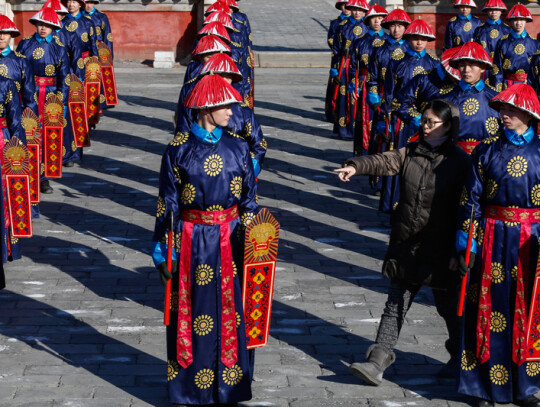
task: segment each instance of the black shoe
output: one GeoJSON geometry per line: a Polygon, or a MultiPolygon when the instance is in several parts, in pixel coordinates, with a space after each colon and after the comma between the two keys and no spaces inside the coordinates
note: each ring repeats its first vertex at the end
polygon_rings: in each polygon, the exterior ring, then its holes
{"type": "Polygon", "coordinates": [[[67,167],[72,167],[74,166],[74,162],[72,161],[70,161],[62,164],[64,165],[62,166],[67,167]]]}
{"type": "Polygon", "coordinates": [[[50,185],[48,180],[43,180],[45,181],[41,181],[40,186],[40,190],[42,194],[51,194],[53,193],[53,189],[50,185]]]}
{"type": "Polygon", "coordinates": [[[495,405],[495,403],[491,401],[483,399],[477,399],[475,405],[477,407],[494,407],[495,405]]]}
{"type": "Polygon", "coordinates": [[[540,407],[540,399],[536,398],[533,394],[527,398],[522,400],[514,400],[514,404],[515,404],[522,407],[540,407]]]}

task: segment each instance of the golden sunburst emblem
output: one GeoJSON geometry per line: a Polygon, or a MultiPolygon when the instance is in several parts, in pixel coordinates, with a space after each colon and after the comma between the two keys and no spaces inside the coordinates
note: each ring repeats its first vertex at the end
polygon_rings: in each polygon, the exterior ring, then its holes
{"type": "Polygon", "coordinates": [[[540,363],[536,362],[527,362],[526,368],[526,372],[528,376],[536,376],[540,371],[540,363]]]}
{"type": "Polygon", "coordinates": [[[499,37],[500,33],[497,29],[492,29],[489,34],[490,38],[493,39],[497,39],[499,37]]]}
{"type": "Polygon", "coordinates": [[[488,133],[488,134],[492,135],[496,134],[499,129],[499,124],[498,120],[494,117],[490,117],[486,120],[485,125],[485,127],[488,133]]]}
{"type": "Polygon", "coordinates": [[[70,32],[74,32],[78,27],[78,23],[77,21],[73,21],[65,28],[70,32]]]}
{"type": "Polygon", "coordinates": [[[32,52],[32,56],[34,60],[38,60],[42,58],[43,57],[45,53],[43,49],[44,48],[39,47],[33,50],[35,51],[32,52]]]}
{"type": "Polygon", "coordinates": [[[538,184],[534,186],[531,191],[531,200],[534,206],[540,206],[540,184],[538,184]]]}
{"type": "Polygon", "coordinates": [[[212,176],[216,176],[222,171],[223,167],[223,160],[219,155],[215,154],[210,156],[205,160],[204,165],[204,170],[207,175],[212,176]]]}
{"type": "Polygon", "coordinates": [[[45,66],[45,75],[48,76],[54,76],[56,71],[55,66],[51,64],[49,64],[45,66]]]}
{"type": "Polygon", "coordinates": [[[110,34],[107,34],[107,39],[109,42],[113,42],[113,38],[112,33],[108,33],[110,34]]]}
{"type": "Polygon", "coordinates": [[[240,197],[242,193],[242,178],[238,176],[233,178],[233,179],[230,183],[230,190],[231,192],[235,197],[240,198],[240,197]]]}
{"type": "Polygon", "coordinates": [[[1,76],[8,77],[8,71],[9,73],[8,67],[4,64],[0,64],[0,74],[1,76]]]}
{"type": "Polygon", "coordinates": [[[515,54],[520,55],[524,53],[525,51],[525,46],[522,44],[517,44],[514,49],[515,54]]]}
{"type": "Polygon", "coordinates": [[[463,107],[462,109],[464,114],[468,116],[471,116],[477,113],[479,109],[479,103],[477,99],[473,98],[469,98],[464,102],[463,107]]]}
{"type": "Polygon", "coordinates": [[[496,182],[492,179],[488,179],[486,183],[486,197],[489,199],[493,199],[496,195],[498,190],[498,186],[496,182]]]}
{"type": "Polygon", "coordinates": [[[493,366],[490,370],[489,375],[492,382],[496,385],[505,385],[508,381],[509,376],[508,371],[503,365],[498,364],[498,365],[493,366]]]}
{"type": "Polygon", "coordinates": [[[466,32],[470,31],[472,28],[472,24],[471,22],[467,22],[463,27],[463,30],[466,32]]]}
{"type": "Polygon", "coordinates": [[[178,146],[185,143],[188,140],[189,136],[189,132],[177,132],[170,144],[173,146],[178,146]]]}
{"type": "Polygon", "coordinates": [[[194,186],[190,184],[186,184],[183,188],[182,190],[181,199],[182,204],[187,205],[191,204],[194,200],[196,193],[195,187],[194,186]]]}
{"type": "Polygon", "coordinates": [[[524,157],[520,156],[516,156],[511,159],[508,163],[507,168],[508,173],[513,177],[519,177],[525,174],[527,170],[528,164],[527,160],[524,157]]]}
{"type": "Polygon", "coordinates": [[[157,208],[156,217],[160,217],[164,215],[166,207],[164,198],[160,196],[158,196],[157,204],[157,208]]]}
{"type": "Polygon", "coordinates": [[[207,284],[213,279],[214,273],[213,269],[208,265],[206,264],[201,264],[196,267],[195,272],[195,280],[196,284],[201,285],[205,285],[207,284]]]}
{"type": "Polygon", "coordinates": [[[505,59],[503,62],[503,69],[508,70],[511,66],[511,61],[509,59],[505,59]]]}
{"type": "Polygon", "coordinates": [[[84,42],[88,42],[89,36],[87,32],[84,32],[81,36],[81,40],[84,42]]]}
{"type": "Polygon", "coordinates": [[[499,312],[492,312],[491,315],[491,320],[490,327],[491,331],[499,333],[504,331],[506,329],[507,323],[505,318],[503,314],[499,312]]]}
{"type": "Polygon", "coordinates": [[[426,72],[424,67],[422,66],[418,66],[414,68],[412,74],[413,77],[420,74],[425,74],[426,72]]]}
{"type": "Polygon", "coordinates": [[[340,127],[345,127],[346,125],[346,121],[345,117],[340,117],[338,122],[340,127]]]}
{"type": "Polygon", "coordinates": [[[241,381],[243,377],[243,373],[241,369],[238,365],[234,365],[230,368],[226,368],[223,373],[222,376],[224,383],[230,386],[236,385],[237,384],[241,381]]]}
{"type": "Polygon", "coordinates": [[[96,27],[96,35],[99,36],[101,35],[101,27],[97,26],[96,27]]]}
{"type": "Polygon", "coordinates": [[[196,317],[194,321],[193,322],[193,329],[196,334],[200,336],[204,336],[211,332],[214,326],[214,322],[210,315],[201,315],[197,317],[196,317]]]}
{"type": "Polygon", "coordinates": [[[464,206],[467,203],[468,199],[468,193],[466,187],[464,186],[462,190],[462,192],[460,196],[460,203],[459,201],[460,206],[464,206]]]}
{"type": "Polygon", "coordinates": [[[403,59],[405,55],[404,51],[400,48],[396,48],[392,53],[391,58],[394,60],[399,60],[403,59]]]}
{"type": "Polygon", "coordinates": [[[180,368],[179,364],[176,361],[172,360],[168,360],[167,373],[167,380],[170,381],[176,378],[180,368]]]}
{"type": "Polygon", "coordinates": [[[497,283],[497,284],[502,282],[505,278],[505,272],[504,267],[501,263],[493,262],[495,263],[491,263],[491,276],[492,282],[497,283]]]}
{"type": "Polygon", "coordinates": [[[377,38],[373,41],[372,45],[377,48],[382,46],[385,42],[385,41],[379,38],[377,38]]]}
{"type": "Polygon", "coordinates": [[[461,364],[461,370],[469,371],[474,369],[477,365],[477,360],[475,355],[473,351],[469,350],[464,350],[462,351],[461,364]]]}
{"type": "Polygon", "coordinates": [[[461,41],[461,38],[459,37],[455,37],[454,39],[454,43],[456,46],[460,45],[461,41]]]}
{"type": "Polygon", "coordinates": [[[207,208],[207,211],[214,212],[219,212],[224,210],[223,206],[219,205],[212,205],[207,208]]]}
{"type": "Polygon", "coordinates": [[[210,369],[203,369],[196,373],[194,380],[195,384],[198,388],[203,389],[209,388],[212,384],[214,380],[214,372],[210,369]]]}
{"type": "Polygon", "coordinates": [[[354,26],[353,33],[356,37],[357,36],[361,35],[363,31],[361,26],[356,26],[355,28],[354,26]]]}

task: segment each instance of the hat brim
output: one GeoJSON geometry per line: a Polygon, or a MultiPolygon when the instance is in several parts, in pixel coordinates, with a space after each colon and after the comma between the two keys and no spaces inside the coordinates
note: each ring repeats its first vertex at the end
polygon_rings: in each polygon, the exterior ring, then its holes
{"type": "Polygon", "coordinates": [[[347,1],[340,1],[335,4],[335,8],[339,10],[341,10],[341,8],[342,6],[347,4],[347,1]]]}
{"type": "Polygon", "coordinates": [[[198,77],[202,77],[211,73],[221,75],[229,75],[233,77],[233,83],[240,82],[243,80],[243,76],[240,72],[228,71],[222,71],[212,70],[214,71],[201,72],[198,77]]]}
{"type": "Polygon", "coordinates": [[[370,10],[364,7],[356,6],[346,6],[347,9],[352,11],[352,9],[359,9],[365,12],[369,11],[370,10]]]}
{"type": "Polygon", "coordinates": [[[12,38],[15,38],[21,35],[21,34],[18,30],[12,29],[0,29],[0,33],[6,33],[11,34],[12,38]]]}
{"type": "Polygon", "coordinates": [[[435,36],[420,34],[414,33],[410,33],[402,35],[405,38],[415,36],[421,37],[429,42],[435,41],[436,40],[435,36]]]}
{"type": "Polygon", "coordinates": [[[199,37],[199,38],[206,35],[214,35],[222,40],[223,40],[228,46],[231,42],[230,38],[226,38],[226,37],[221,35],[217,33],[199,33],[198,32],[197,37],[199,37]]]}
{"type": "Polygon", "coordinates": [[[232,51],[230,50],[217,50],[213,49],[211,50],[206,50],[192,55],[193,58],[197,58],[205,56],[205,55],[214,53],[215,54],[220,53],[224,53],[229,55],[230,56],[232,55],[232,51]]]}
{"type": "Polygon", "coordinates": [[[511,103],[498,100],[492,100],[490,101],[489,102],[489,106],[496,110],[500,112],[502,105],[507,105],[519,110],[528,114],[535,119],[540,121],[540,115],[537,114],[528,110],[515,105],[511,103]]]}
{"type": "Polygon", "coordinates": [[[29,20],[32,24],[36,25],[39,23],[50,26],[51,27],[55,29],[61,29],[62,27],[63,26],[52,23],[48,21],[43,20],[39,18],[34,18],[34,17],[29,20]]]}
{"type": "Polygon", "coordinates": [[[457,8],[462,7],[468,7],[472,9],[474,9],[478,7],[476,6],[470,5],[456,4],[458,5],[453,5],[453,7],[457,9],[457,8]]]}
{"type": "Polygon", "coordinates": [[[391,21],[383,21],[381,24],[383,28],[388,28],[393,24],[400,24],[406,26],[404,27],[408,27],[411,23],[412,22],[401,20],[393,20],[391,21]]]}
{"type": "Polygon", "coordinates": [[[507,15],[506,20],[521,19],[526,20],[528,22],[533,22],[533,18],[529,16],[523,17],[525,16],[508,16],[507,15]]]}
{"type": "Polygon", "coordinates": [[[508,8],[496,7],[484,7],[483,6],[482,11],[495,10],[499,10],[504,12],[508,11],[508,8]]]}
{"type": "Polygon", "coordinates": [[[389,14],[385,13],[387,14],[379,13],[375,13],[377,14],[373,14],[368,16],[366,15],[364,18],[364,20],[374,17],[385,17],[389,14]]]}
{"type": "Polygon", "coordinates": [[[231,101],[226,101],[216,104],[207,105],[199,107],[195,107],[185,106],[191,109],[197,110],[210,109],[218,107],[224,107],[229,106],[234,104],[238,104],[242,103],[242,101],[234,100],[229,100],[231,101]]]}
{"type": "Polygon", "coordinates": [[[466,61],[480,65],[483,65],[484,69],[489,69],[493,68],[493,64],[486,61],[484,61],[472,58],[467,57],[464,57],[460,58],[454,58],[450,60],[448,64],[453,68],[456,69],[459,67],[459,63],[463,61],[466,61]]]}

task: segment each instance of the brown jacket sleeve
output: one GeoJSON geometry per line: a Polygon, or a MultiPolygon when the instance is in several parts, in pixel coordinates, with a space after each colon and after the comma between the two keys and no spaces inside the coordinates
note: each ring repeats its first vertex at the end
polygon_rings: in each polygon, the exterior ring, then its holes
{"type": "Polygon", "coordinates": [[[355,175],[393,176],[399,174],[405,159],[406,153],[406,147],[403,148],[373,155],[354,157],[347,159],[343,165],[343,167],[352,166],[356,169],[355,175]]]}

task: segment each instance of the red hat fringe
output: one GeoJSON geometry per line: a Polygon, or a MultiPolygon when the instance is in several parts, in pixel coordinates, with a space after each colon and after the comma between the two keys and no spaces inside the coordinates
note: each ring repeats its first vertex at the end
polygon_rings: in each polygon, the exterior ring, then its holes
{"type": "Polygon", "coordinates": [[[0,15],[0,32],[3,33],[7,33],[11,34],[12,37],[16,37],[20,35],[20,32],[16,26],[11,19],[4,15],[0,15]]]}
{"type": "Polygon", "coordinates": [[[53,9],[57,14],[61,14],[64,15],[69,13],[66,7],[58,0],[47,0],[44,4],[43,8],[44,7],[48,7],[53,9]]]}
{"type": "Polygon", "coordinates": [[[229,36],[225,27],[223,24],[216,22],[212,22],[203,26],[199,31],[197,35],[199,37],[207,35],[214,35],[224,40],[227,44],[231,44],[231,40],[229,36]]]}
{"type": "Polygon", "coordinates": [[[232,12],[228,5],[224,2],[220,0],[219,0],[215,2],[215,3],[208,7],[208,8],[205,12],[205,16],[212,14],[212,13],[217,11],[224,12],[230,15],[232,14],[232,12]]]}
{"type": "Polygon", "coordinates": [[[230,17],[227,13],[218,11],[216,11],[209,15],[204,19],[203,24],[204,25],[208,24],[212,22],[218,22],[222,24],[225,28],[230,30],[233,31],[235,30],[234,26],[230,17]]]}
{"type": "Polygon", "coordinates": [[[501,92],[492,99],[488,104],[498,111],[504,104],[512,106],[525,112],[533,116],[536,120],[540,120],[540,103],[536,94],[533,88],[526,84],[514,84],[501,92]]]}
{"type": "Polygon", "coordinates": [[[186,108],[201,109],[210,108],[229,105],[242,102],[242,98],[238,92],[219,75],[206,75],[200,80],[186,99],[185,104],[186,108]]]}
{"type": "Polygon", "coordinates": [[[30,22],[35,25],[38,23],[44,23],[53,27],[57,29],[61,29],[62,27],[61,21],[58,15],[52,8],[48,7],[43,7],[40,11],[30,18],[30,22]]]}
{"type": "Polygon", "coordinates": [[[229,46],[223,41],[218,37],[214,35],[206,35],[201,38],[192,52],[193,57],[202,55],[210,53],[226,53],[231,54],[231,50],[229,46]]]}
{"type": "Polygon", "coordinates": [[[461,77],[458,69],[454,68],[450,65],[450,61],[460,50],[461,46],[448,49],[443,52],[441,58],[441,63],[445,71],[451,76],[457,80],[461,80],[461,77]]]}
{"type": "Polygon", "coordinates": [[[201,76],[214,73],[219,74],[230,74],[233,78],[233,82],[237,82],[241,81],[243,77],[241,73],[235,63],[231,57],[225,54],[215,54],[204,64],[199,74],[201,76]]]}
{"type": "Polygon", "coordinates": [[[349,0],[347,4],[346,3],[346,8],[349,9],[354,8],[358,8],[366,12],[368,11],[370,7],[369,6],[366,0],[349,0]]]}
{"type": "Polygon", "coordinates": [[[530,12],[525,6],[520,4],[515,4],[510,10],[506,18],[507,20],[514,19],[524,19],[529,22],[532,22],[533,20],[532,14],[530,12]]]}
{"type": "Polygon", "coordinates": [[[371,18],[369,17],[381,16],[385,17],[389,14],[387,10],[381,6],[376,4],[372,6],[371,6],[368,11],[364,17],[364,19],[371,18]]]}
{"type": "Polygon", "coordinates": [[[483,47],[479,43],[473,42],[466,42],[461,46],[459,50],[449,62],[452,67],[457,68],[460,61],[468,61],[475,62],[482,65],[487,69],[491,69],[493,67],[493,63],[492,59],[483,47]]]}
{"type": "Polygon", "coordinates": [[[477,8],[477,6],[474,0],[456,0],[453,5],[453,7],[458,8],[456,7],[464,6],[473,8],[477,8]]]}
{"type": "Polygon", "coordinates": [[[398,23],[407,26],[412,22],[410,18],[406,12],[404,10],[400,9],[394,9],[383,19],[382,23],[381,23],[383,27],[388,28],[391,24],[398,23]]]}
{"type": "Polygon", "coordinates": [[[420,36],[425,38],[429,41],[435,41],[436,38],[433,31],[429,25],[423,20],[417,19],[412,22],[404,32],[404,36],[410,35],[411,36],[415,35],[420,36]]]}
{"type": "Polygon", "coordinates": [[[483,11],[491,9],[506,11],[507,11],[507,7],[503,1],[501,0],[488,0],[484,5],[482,9],[483,11]]]}

